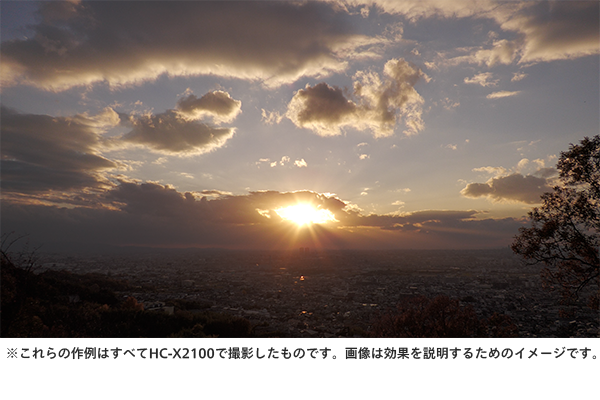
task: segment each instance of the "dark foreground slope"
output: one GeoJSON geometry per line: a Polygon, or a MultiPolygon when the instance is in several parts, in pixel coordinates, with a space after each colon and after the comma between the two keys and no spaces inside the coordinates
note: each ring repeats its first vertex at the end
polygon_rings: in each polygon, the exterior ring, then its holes
{"type": "Polygon", "coordinates": [[[8,259],[3,257],[1,269],[1,337],[205,337],[251,337],[250,326],[248,320],[214,313],[192,313],[179,307],[174,307],[174,312],[170,314],[160,311],[144,311],[143,306],[131,297],[124,298],[116,293],[127,290],[127,283],[115,280],[99,274],[86,274],[82,275],[64,271],[47,271],[37,275],[29,271],[17,267],[8,259]]]}

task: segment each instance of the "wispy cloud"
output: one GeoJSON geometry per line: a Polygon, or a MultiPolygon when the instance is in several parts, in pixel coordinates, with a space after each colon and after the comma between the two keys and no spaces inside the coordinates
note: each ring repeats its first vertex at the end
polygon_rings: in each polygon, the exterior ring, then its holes
{"type": "Polygon", "coordinates": [[[499,92],[494,92],[487,95],[486,98],[491,99],[501,98],[515,96],[521,93],[521,91],[497,91],[499,92]]]}
{"type": "Polygon", "coordinates": [[[515,72],[514,74],[513,72],[513,77],[511,78],[511,82],[515,82],[520,81],[529,75],[523,72],[515,72]]]}
{"type": "Polygon", "coordinates": [[[530,65],[535,63],[577,58],[600,54],[600,45],[598,38],[600,5],[595,1],[571,2],[567,1],[549,2],[512,2],[479,1],[473,2],[464,1],[441,2],[433,0],[416,3],[414,0],[403,1],[401,5],[393,5],[391,1],[381,0],[377,3],[390,12],[402,14],[415,21],[420,19],[436,17],[475,18],[489,18],[495,21],[502,31],[513,33],[516,37],[510,40],[506,39],[495,40],[490,44],[472,46],[466,54],[441,58],[438,63],[454,65],[464,63],[483,65],[490,67],[501,64],[505,65],[514,64],[530,65]]]}
{"type": "Polygon", "coordinates": [[[478,84],[484,87],[497,86],[499,81],[498,79],[493,79],[493,75],[490,71],[485,73],[481,73],[476,75],[471,78],[465,78],[463,83],[472,84],[478,84]]]}

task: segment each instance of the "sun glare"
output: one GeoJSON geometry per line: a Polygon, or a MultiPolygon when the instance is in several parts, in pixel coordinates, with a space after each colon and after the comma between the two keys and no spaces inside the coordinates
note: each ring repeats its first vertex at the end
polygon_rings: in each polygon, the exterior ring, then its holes
{"type": "Polygon", "coordinates": [[[290,221],[300,226],[312,224],[320,224],[330,222],[338,222],[331,211],[324,209],[318,209],[308,204],[299,204],[274,210],[282,218],[290,221]]]}

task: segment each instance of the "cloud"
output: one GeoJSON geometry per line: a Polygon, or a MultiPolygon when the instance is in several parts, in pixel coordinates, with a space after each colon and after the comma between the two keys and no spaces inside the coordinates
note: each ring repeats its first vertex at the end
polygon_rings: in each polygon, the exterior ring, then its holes
{"type": "Polygon", "coordinates": [[[308,84],[305,89],[299,90],[294,96],[288,107],[287,116],[299,127],[309,128],[323,136],[339,135],[341,132],[340,128],[344,126],[353,125],[357,123],[357,105],[353,102],[347,99],[343,93],[342,89],[335,87],[331,87],[325,83],[320,83],[311,88],[308,84]]]}
{"type": "Polygon", "coordinates": [[[540,197],[543,193],[550,192],[553,186],[557,184],[556,179],[558,175],[558,171],[554,168],[546,168],[544,159],[536,159],[532,161],[526,158],[522,158],[517,165],[509,170],[503,167],[493,167],[489,166],[472,169],[476,172],[484,172],[494,176],[485,183],[469,183],[461,192],[462,196],[473,198],[485,197],[494,202],[520,202],[528,204],[535,204],[540,203],[540,197]]]}
{"type": "Polygon", "coordinates": [[[309,166],[308,165],[304,159],[298,159],[300,160],[295,160],[294,165],[300,168],[309,166]]]}
{"type": "Polygon", "coordinates": [[[265,122],[267,125],[271,125],[280,123],[282,120],[284,116],[276,112],[271,112],[264,110],[266,109],[261,109],[261,120],[265,122]]]}
{"type": "Polygon", "coordinates": [[[526,2],[520,5],[520,9],[515,13],[502,12],[493,14],[503,29],[518,32],[522,37],[522,44],[519,50],[521,54],[519,63],[526,63],[569,59],[596,54],[600,53],[600,44],[598,38],[599,25],[600,3],[593,1],[572,2],[559,1],[555,2],[526,2]]]}
{"type": "Polygon", "coordinates": [[[500,64],[508,65],[511,64],[517,55],[518,45],[513,41],[504,40],[494,41],[492,49],[483,49],[476,52],[474,57],[478,62],[479,64],[483,63],[490,67],[500,64]]]}
{"type": "Polygon", "coordinates": [[[231,122],[236,118],[241,111],[241,101],[232,99],[228,92],[221,91],[214,91],[206,94],[199,98],[192,94],[187,92],[188,95],[178,100],[177,105],[177,110],[186,117],[194,119],[199,119],[206,116],[212,117],[213,121],[218,124],[231,122]]]}
{"type": "Polygon", "coordinates": [[[462,18],[477,15],[492,8],[494,4],[490,1],[484,0],[456,0],[452,1],[438,0],[406,0],[402,1],[392,0],[343,0],[339,2],[354,6],[371,5],[375,5],[388,13],[404,15],[409,21],[414,23],[421,19],[436,17],[449,18],[462,18]]]}
{"type": "Polygon", "coordinates": [[[551,191],[552,189],[547,178],[530,175],[523,175],[518,173],[514,173],[506,176],[495,177],[484,183],[469,183],[461,192],[462,196],[473,198],[486,197],[495,202],[508,201],[513,201],[534,204],[540,203],[540,197],[543,193],[551,191]]]}
{"type": "MultiPolygon", "coordinates": [[[[279,161],[272,161],[268,158],[262,158],[258,160],[255,164],[259,166],[263,163],[268,163],[271,168],[279,166],[286,166],[291,162],[291,158],[288,156],[282,156],[279,161]]],[[[299,168],[308,167],[308,163],[303,159],[296,159],[293,163],[294,166],[299,168]]]]}
{"type": "Polygon", "coordinates": [[[169,110],[162,113],[151,115],[136,116],[132,115],[128,117],[127,125],[132,125],[133,129],[122,136],[119,140],[148,147],[158,152],[170,154],[200,154],[209,152],[224,145],[234,134],[236,128],[218,128],[199,122],[183,118],[177,111],[169,110]]]}
{"type": "Polygon", "coordinates": [[[191,192],[180,193],[173,186],[150,182],[143,183],[121,182],[119,186],[107,193],[106,199],[114,202],[115,207],[119,207],[124,212],[130,214],[174,218],[174,222],[184,219],[191,219],[197,223],[215,223],[234,226],[248,224],[270,224],[274,222],[281,222],[281,219],[273,218],[264,219],[264,213],[257,213],[257,209],[264,210],[268,212],[300,202],[305,203],[334,212],[339,212],[345,205],[341,200],[314,192],[306,191],[293,192],[259,191],[237,196],[214,190],[198,192],[205,197],[199,199],[191,192]],[[209,201],[206,196],[219,196],[209,201]]]}
{"type": "Polygon", "coordinates": [[[513,73],[513,77],[511,78],[511,82],[514,82],[519,81],[525,78],[528,74],[521,72],[515,72],[517,73],[513,73]]]}
{"type": "Polygon", "coordinates": [[[2,86],[26,84],[49,90],[65,90],[72,87],[104,82],[112,86],[139,84],[165,74],[171,76],[212,75],[228,78],[258,80],[271,87],[292,82],[303,76],[321,78],[346,69],[348,57],[371,57],[377,55],[368,49],[390,39],[369,37],[355,33],[355,27],[348,22],[340,8],[321,2],[214,2],[200,1],[178,2],[99,2],[42,2],[40,6],[40,22],[30,28],[36,33],[32,37],[2,42],[2,86]]]}
{"type": "Polygon", "coordinates": [[[500,64],[508,65],[514,63],[527,64],[582,57],[600,54],[600,43],[598,39],[600,4],[596,1],[519,1],[465,0],[450,1],[434,0],[336,0],[342,3],[358,7],[365,5],[375,5],[386,13],[402,15],[415,25],[419,20],[433,18],[454,19],[458,18],[487,19],[494,20],[502,30],[515,38],[496,40],[486,47],[482,45],[473,47],[468,55],[452,58],[440,62],[453,64],[465,62],[491,67],[500,64]]]}
{"type": "Polygon", "coordinates": [[[100,152],[101,144],[98,136],[106,127],[118,123],[118,117],[110,108],[95,116],[81,114],[70,117],[54,117],[46,115],[22,114],[2,106],[1,112],[2,116],[1,132],[2,136],[2,184],[3,196],[7,193],[37,193],[55,191],[79,190],[85,188],[104,188],[109,184],[103,176],[104,171],[119,168],[118,164],[102,156],[100,152]]]}
{"type": "MultiPolygon", "coordinates": [[[[199,116],[211,116],[222,121],[230,120],[240,113],[240,102],[233,99],[226,92],[212,92],[198,99],[189,94],[179,103],[183,110],[170,110],[157,114],[136,115],[119,114],[110,107],[95,115],[82,114],[66,117],[57,117],[46,115],[22,114],[2,106],[2,122],[1,126],[2,140],[2,193],[26,201],[32,200],[80,204],[89,200],[89,194],[93,191],[104,191],[113,186],[112,175],[119,170],[131,170],[131,166],[140,161],[120,160],[109,160],[103,153],[123,146],[127,143],[141,145],[164,154],[178,154],[182,155],[206,153],[224,145],[227,140],[233,136],[235,128],[220,128],[187,118],[182,112],[196,113],[200,110],[199,116]],[[128,128],[129,132],[119,136],[103,137],[103,134],[115,128],[128,128]]],[[[166,161],[162,158],[153,163],[160,165],[166,161]]],[[[193,177],[189,174],[181,176],[193,177]]]]}
{"type": "Polygon", "coordinates": [[[503,175],[507,172],[505,168],[503,167],[498,167],[486,166],[488,167],[484,167],[474,168],[473,171],[484,172],[498,176],[502,176],[503,175]]]}
{"type": "Polygon", "coordinates": [[[354,78],[353,100],[340,88],[321,83],[314,86],[309,85],[297,92],[289,103],[286,115],[296,126],[310,129],[322,136],[340,135],[344,129],[349,128],[360,130],[370,130],[374,137],[392,136],[398,123],[402,118],[406,126],[404,133],[408,135],[417,133],[423,129],[422,112],[423,99],[413,87],[423,75],[421,70],[402,59],[392,59],[385,64],[383,81],[377,73],[370,71],[358,71],[354,78]]]}
{"type": "Polygon", "coordinates": [[[232,195],[232,193],[227,191],[216,190],[212,189],[214,190],[203,190],[199,193],[202,195],[207,196],[212,196],[216,197],[228,195],[232,195]]]}
{"type": "MultiPolygon", "coordinates": [[[[468,48],[468,54],[455,57],[445,54],[439,63],[453,65],[464,62],[491,67],[499,64],[508,65],[514,63],[529,65],[534,63],[583,57],[600,54],[600,44],[598,40],[600,6],[597,1],[510,1],[502,2],[482,0],[447,1],[433,0],[426,1],[410,0],[399,2],[392,0],[375,0],[374,3],[389,13],[401,14],[416,24],[420,19],[435,18],[465,18],[494,20],[501,30],[511,35],[511,39],[494,40],[491,44],[483,44],[468,48]]],[[[360,0],[348,0],[349,3],[362,4],[367,2],[360,0]]],[[[431,63],[427,64],[434,68],[437,64],[431,63]]]]}
{"type": "Polygon", "coordinates": [[[241,195],[233,195],[217,191],[206,191],[207,196],[194,192],[181,193],[171,186],[150,182],[142,183],[123,180],[101,196],[104,207],[80,207],[64,208],[2,201],[3,229],[31,232],[32,241],[44,243],[50,250],[55,243],[65,246],[114,245],[119,246],[171,246],[247,248],[256,249],[296,248],[300,246],[361,249],[368,248],[441,248],[469,243],[469,246],[495,246],[508,244],[522,222],[514,219],[493,220],[489,219],[478,220],[479,211],[427,210],[410,213],[383,215],[364,215],[362,211],[334,196],[307,191],[293,192],[259,191],[241,195]],[[274,210],[299,203],[309,204],[318,209],[327,210],[334,215],[336,222],[302,228],[282,219],[274,210]]]}
{"type": "Polygon", "coordinates": [[[460,106],[460,102],[455,100],[452,100],[448,98],[446,98],[441,100],[441,103],[444,109],[449,110],[451,110],[460,106]]]}
{"type": "Polygon", "coordinates": [[[100,2],[41,2],[38,22],[30,28],[33,33],[30,37],[1,42],[2,87],[24,84],[55,91],[101,83],[113,86],[131,85],[153,80],[162,75],[175,76],[209,75],[258,81],[269,87],[276,87],[306,77],[322,79],[332,74],[346,71],[351,60],[380,57],[383,48],[398,41],[403,29],[390,29],[379,37],[356,33],[360,26],[350,20],[368,9],[403,16],[413,24],[428,18],[467,18],[492,20],[511,37],[472,47],[468,55],[456,58],[450,62],[467,62],[491,66],[516,62],[523,64],[573,58],[598,54],[598,2],[523,2],[412,0],[334,0],[318,2],[100,2]]]}
{"type": "Polygon", "coordinates": [[[132,114],[120,114],[120,127],[132,128],[128,132],[117,138],[110,139],[105,142],[115,147],[120,147],[124,143],[139,145],[149,148],[157,152],[166,154],[189,155],[206,153],[223,146],[235,134],[235,128],[214,126],[201,121],[202,118],[209,118],[218,125],[225,122],[232,122],[241,111],[241,101],[233,99],[227,92],[221,91],[210,92],[199,98],[187,90],[184,95],[178,102],[175,110],[170,109],[158,114],[147,113],[142,115],[132,114]]]}
{"type": "Polygon", "coordinates": [[[521,93],[521,91],[497,91],[499,92],[494,92],[487,95],[486,98],[491,99],[510,97],[515,96],[521,93]]]}
{"type": "Polygon", "coordinates": [[[497,86],[498,82],[498,79],[493,79],[493,75],[490,71],[485,73],[481,73],[476,75],[471,78],[466,78],[465,77],[464,82],[468,84],[478,84],[484,87],[495,86],[497,86]]]}

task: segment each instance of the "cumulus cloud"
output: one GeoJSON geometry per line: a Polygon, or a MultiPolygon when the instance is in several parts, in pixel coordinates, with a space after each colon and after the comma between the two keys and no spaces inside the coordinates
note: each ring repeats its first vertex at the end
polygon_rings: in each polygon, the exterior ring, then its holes
{"type": "Polygon", "coordinates": [[[552,190],[547,179],[545,178],[532,175],[524,175],[517,173],[511,175],[496,177],[491,179],[485,183],[469,183],[461,192],[462,196],[473,198],[486,197],[496,202],[505,201],[512,201],[521,202],[529,204],[535,204],[540,202],[540,196],[544,193],[552,190]]]}
{"type": "Polygon", "coordinates": [[[325,83],[320,83],[311,88],[308,84],[305,89],[299,90],[294,96],[288,107],[287,116],[299,127],[309,128],[323,136],[338,135],[341,133],[341,127],[355,124],[357,120],[357,105],[353,102],[347,99],[341,89],[336,87],[331,87],[325,83]]]}
{"type": "Polygon", "coordinates": [[[406,128],[404,133],[408,135],[417,133],[423,129],[422,112],[423,99],[413,87],[424,74],[421,70],[402,59],[392,59],[385,64],[383,80],[377,73],[370,71],[358,71],[354,78],[353,99],[340,88],[330,86],[325,83],[320,83],[312,87],[308,85],[296,93],[288,106],[287,116],[296,126],[310,129],[322,136],[340,135],[345,128],[353,128],[359,130],[369,130],[376,137],[391,136],[400,119],[404,121],[406,128]]]}
{"type": "Polygon", "coordinates": [[[308,165],[304,159],[298,159],[300,160],[295,160],[294,165],[300,168],[305,167],[309,166],[308,165]]]}
{"type": "Polygon", "coordinates": [[[258,80],[269,86],[276,86],[294,81],[303,76],[322,78],[333,72],[343,71],[347,66],[346,58],[354,56],[374,56],[367,48],[388,39],[366,37],[355,33],[355,27],[347,22],[339,8],[326,3],[314,2],[215,2],[200,1],[179,2],[42,2],[40,6],[40,22],[30,28],[34,31],[33,37],[2,42],[1,54],[3,62],[2,75],[3,86],[23,83],[50,90],[63,90],[76,86],[105,82],[112,86],[136,84],[154,79],[163,74],[171,76],[184,76],[208,74],[229,78],[258,80]]]}
{"type": "Polygon", "coordinates": [[[223,146],[235,134],[235,127],[220,127],[205,123],[201,119],[209,118],[218,125],[225,122],[232,122],[241,111],[241,101],[233,99],[227,92],[221,91],[210,92],[199,98],[188,90],[177,103],[177,107],[158,114],[147,113],[142,115],[132,114],[120,114],[120,126],[130,128],[129,132],[119,137],[107,141],[107,143],[117,147],[121,146],[123,142],[143,146],[160,153],[182,155],[201,154],[209,152],[223,146]]]}
{"type": "Polygon", "coordinates": [[[118,118],[112,110],[107,110],[95,116],[81,114],[70,117],[54,117],[46,115],[22,114],[2,106],[1,112],[2,116],[1,132],[2,136],[2,192],[37,193],[51,191],[61,191],[86,188],[101,188],[108,185],[101,172],[116,168],[118,164],[102,156],[100,151],[101,145],[98,135],[107,127],[117,123],[118,118]]]}
{"type": "Polygon", "coordinates": [[[494,202],[520,202],[530,204],[535,204],[540,202],[540,197],[543,193],[551,191],[556,182],[556,178],[559,172],[554,168],[545,168],[545,160],[539,159],[531,160],[524,158],[518,162],[516,166],[510,169],[489,166],[485,167],[474,168],[473,171],[478,172],[483,172],[489,175],[493,175],[491,179],[484,183],[469,183],[461,192],[462,196],[473,198],[485,197],[494,202]]]}
{"type": "MultiPolygon", "coordinates": [[[[263,163],[267,163],[272,169],[278,166],[282,167],[290,164],[292,159],[288,156],[282,156],[279,161],[272,161],[268,158],[262,158],[258,160],[255,164],[260,167],[263,163]]],[[[299,168],[308,167],[308,163],[303,159],[295,159],[292,165],[299,168]]]]}
{"type": "Polygon", "coordinates": [[[216,124],[232,122],[241,111],[241,101],[233,99],[227,92],[221,91],[214,91],[206,94],[199,98],[188,91],[185,96],[177,101],[177,109],[185,116],[194,119],[199,119],[203,117],[211,117],[216,124]]]}
{"type": "Polygon", "coordinates": [[[171,154],[202,154],[223,146],[234,134],[236,128],[218,128],[197,121],[184,119],[177,111],[168,110],[163,113],[153,115],[129,116],[127,124],[131,125],[133,129],[121,137],[120,140],[131,143],[146,146],[156,151],[171,154]]]}

